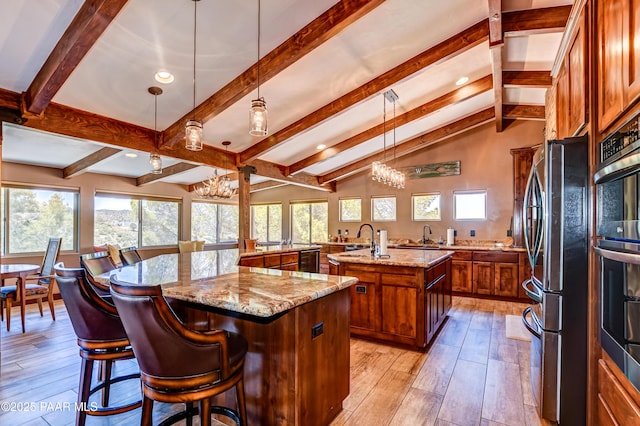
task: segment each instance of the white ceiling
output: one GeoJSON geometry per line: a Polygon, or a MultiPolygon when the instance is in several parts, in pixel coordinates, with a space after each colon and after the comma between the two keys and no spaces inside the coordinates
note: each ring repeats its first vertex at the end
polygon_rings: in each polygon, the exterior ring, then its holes
{"type": "MultiPolygon", "coordinates": [[[[191,110],[193,99],[193,2],[188,0],[129,0],[57,93],[54,102],[148,128],[154,128],[154,101],[146,88],[159,84],[152,79],[157,70],[168,70],[176,76],[173,84],[161,86],[165,93],[158,97],[158,131],[166,128],[191,110]]],[[[388,0],[259,87],[267,102],[271,135],[438,43],[488,17],[488,0],[388,0]]],[[[257,1],[203,0],[198,2],[197,65],[196,104],[202,102],[257,61],[257,1]]],[[[14,0],[3,5],[0,17],[0,87],[19,93],[25,91],[83,2],[79,0],[14,0]]],[[[317,144],[332,146],[383,121],[383,93],[376,93],[365,100],[289,140],[258,158],[287,166],[315,153],[317,144]]],[[[455,89],[455,81],[464,74],[472,81],[491,74],[491,57],[487,42],[449,60],[434,65],[392,86],[399,97],[395,114],[401,114],[455,89]]],[[[62,168],[102,148],[102,144],[62,137],[4,124],[2,160],[62,168]]],[[[332,6],[338,0],[262,0],[261,52],[262,57],[332,6]]],[[[506,36],[502,67],[506,70],[551,70],[562,33],[506,36]]],[[[221,140],[232,141],[228,151],[241,152],[261,139],[248,135],[248,110],[255,91],[205,123],[205,143],[222,149],[221,140]]],[[[397,128],[398,143],[488,107],[495,102],[492,90],[397,128]]],[[[148,153],[140,153],[136,159],[124,157],[126,150],[89,168],[90,172],[136,177],[148,173],[148,153]]],[[[312,174],[323,174],[382,149],[381,136],[303,170],[312,174]]],[[[544,88],[504,87],[504,102],[512,104],[544,105],[544,88]]],[[[185,184],[199,182],[214,172],[215,168],[204,166],[162,179],[166,182],[185,184]]],[[[503,0],[503,11],[572,4],[565,0],[503,0]]],[[[163,156],[165,167],[182,161],[163,156]]],[[[387,120],[393,115],[388,104],[387,120]]]]}

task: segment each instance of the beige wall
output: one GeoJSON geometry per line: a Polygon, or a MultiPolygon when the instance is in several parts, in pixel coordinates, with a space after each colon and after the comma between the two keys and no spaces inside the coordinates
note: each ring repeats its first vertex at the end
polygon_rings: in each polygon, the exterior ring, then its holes
{"type": "MultiPolygon", "coordinates": [[[[405,189],[397,190],[371,180],[369,170],[338,182],[337,192],[332,194],[293,186],[286,186],[254,193],[251,197],[251,203],[283,202],[283,222],[288,225],[289,201],[323,199],[329,201],[329,233],[336,236],[338,229],[348,229],[353,237],[361,223],[341,223],[338,219],[338,201],[340,197],[361,197],[363,205],[363,222],[371,222],[370,197],[380,195],[397,195],[397,222],[373,222],[375,229],[387,229],[390,238],[421,239],[423,224],[428,223],[433,229],[433,240],[441,236],[446,239],[446,228],[451,227],[457,230],[459,239],[494,240],[504,239],[511,222],[513,203],[513,167],[510,149],[537,145],[543,142],[544,123],[536,121],[516,121],[501,133],[496,133],[494,123],[487,124],[461,135],[456,136],[410,155],[398,159],[397,167],[461,160],[461,175],[454,176],[408,180],[405,189]],[[487,190],[487,221],[453,221],[453,194],[454,190],[487,190]],[[415,222],[411,221],[411,194],[440,191],[442,215],[441,221],[415,222]],[[476,231],[475,239],[468,235],[471,229],[476,231]]],[[[289,230],[284,228],[284,233],[288,236],[289,230]]]]}

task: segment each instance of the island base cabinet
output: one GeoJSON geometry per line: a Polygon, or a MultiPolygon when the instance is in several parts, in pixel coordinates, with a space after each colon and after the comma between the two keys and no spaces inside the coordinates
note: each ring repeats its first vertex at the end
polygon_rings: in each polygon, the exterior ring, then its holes
{"type": "MultiPolygon", "coordinates": [[[[248,420],[249,425],[328,425],[342,409],[342,403],[349,393],[350,363],[349,309],[350,299],[348,288],[294,308],[275,320],[263,323],[250,318],[240,318],[213,312],[205,312],[211,329],[221,328],[239,333],[247,339],[249,347],[245,362],[244,379],[248,420]]],[[[235,401],[233,388],[222,397],[228,402],[235,401]]]]}

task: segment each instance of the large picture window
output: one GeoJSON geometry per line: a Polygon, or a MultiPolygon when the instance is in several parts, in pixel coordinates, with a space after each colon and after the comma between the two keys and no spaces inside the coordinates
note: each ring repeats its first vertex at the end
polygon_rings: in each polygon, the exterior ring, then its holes
{"type": "Polygon", "coordinates": [[[2,245],[3,254],[39,253],[46,250],[49,238],[56,237],[62,237],[61,251],[77,251],[78,235],[78,206],[79,192],[75,190],[13,186],[3,187],[2,195],[4,231],[2,245]]]}
{"type": "Polygon", "coordinates": [[[431,193],[429,194],[416,194],[412,195],[412,217],[414,221],[441,220],[440,197],[440,193],[431,193]]]}
{"type": "Polygon", "coordinates": [[[375,197],[371,199],[372,207],[372,220],[377,222],[390,221],[396,221],[396,197],[375,197]]]}
{"type": "Polygon", "coordinates": [[[237,243],[238,239],[239,210],[237,205],[212,203],[210,202],[197,202],[193,201],[191,211],[191,238],[194,240],[203,240],[208,244],[237,243]]]}
{"type": "Polygon", "coordinates": [[[454,216],[456,220],[486,220],[486,191],[459,191],[454,193],[454,216]]]}
{"type": "Polygon", "coordinates": [[[361,198],[346,198],[344,199],[339,199],[340,222],[360,222],[362,217],[362,213],[361,198]]]}
{"type": "Polygon", "coordinates": [[[328,201],[319,201],[317,202],[301,202],[291,203],[291,239],[293,243],[310,244],[316,242],[322,242],[327,240],[328,236],[328,201]]]}
{"type": "Polygon", "coordinates": [[[177,245],[180,226],[180,201],[167,199],[135,197],[109,194],[96,194],[94,210],[94,245],[110,244],[125,247],[133,246],[142,247],[177,245]]]}
{"type": "Polygon", "coordinates": [[[260,242],[278,242],[282,241],[282,204],[265,204],[261,205],[251,205],[251,238],[256,239],[260,242]]]}

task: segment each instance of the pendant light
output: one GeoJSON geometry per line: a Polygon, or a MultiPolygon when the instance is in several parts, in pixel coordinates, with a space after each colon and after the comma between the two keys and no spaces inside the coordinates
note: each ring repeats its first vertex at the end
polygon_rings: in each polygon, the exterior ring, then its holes
{"type": "Polygon", "coordinates": [[[199,151],[203,149],[202,145],[203,123],[195,118],[196,108],[196,57],[197,11],[197,2],[200,0],[193,0],[194,4],[194,26],[193,49],[193,118],[187,121],[185,129],[185,142],[186,140],[185,148],[192,151],[199,151]]]}
{"type": "Polygon", "coordinates": [[[391,88],[388,91],[384,92],[383,101],[383,162],[375,161],[372,164],[372,180],[380,182],[399,189],[403,189],[405,185],[405,177],[403,173],[391,167],[386,165],[386,101],[392,102],[394,107],[393,112],[393,160],[395,166],[395,153],[396,139],[395,135],[396,131],[396,123],[395,102],[399,99],[397,94],[391,88]]]}
{"type": "Polygon", "coordinates": [[[151,174],[162,174],[162,160],[160,156],[157,152],[158,143],[157,140],[157,96],[162,94],[163,92],[161,88],[154,86],[148,88],[148,92],[154,96],[154,151],[150,153],[149,161],[151,168],[151,174]]]}
{"type": "Polygon", "coordinates": [[[258,47],[257,76],[257,98],[251,101],[250,118],[250,134],[254,136],[266,136],[268,133],[268,117],[266,103],[263,97],[260,96],[260,50],[261,28],[261,0],[258,0],[258,47]]]}

